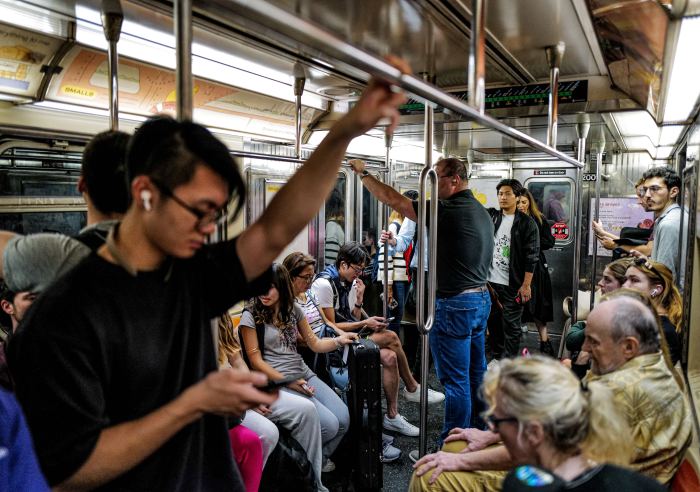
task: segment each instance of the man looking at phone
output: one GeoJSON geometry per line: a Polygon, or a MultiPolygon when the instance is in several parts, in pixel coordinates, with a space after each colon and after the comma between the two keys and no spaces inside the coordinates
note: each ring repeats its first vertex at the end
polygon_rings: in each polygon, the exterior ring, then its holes
{"type": "Polygon", "coordinates": [[[528,215],[516,209],[517,194],[523,188],[520,182],[514,179],[503,179],[496,185],[500,209],[490,208],[488,210],[494,224],[495,237],[495,248],[489,272],[489,282],[496,294],[502,309],[498,315],[491,317],[489,327],[491,348],[494,359],[517,356],[521,334],[521,319],[523,311],[523,305],[531,299],[531,284],[534,270],[539,260],[539,230],[534,220],[528,215]]]}
{"type": "MultiPolygon", "coordinates": [[[[365,287],[359,277],[368,261],[367,253],[360,243],[351,241],[344,244],[339,250],[335,265],[331,265],[318,275],[312,285],[312,290],[327,319],[345,331],[360,331],[361,335],[366,335],[380,347],[380,356],[383,369],[383,385],[388,409],[383,422],[384,429],[414,437],[419,435],[419,429],[407,421],[398,411],[399,376],[403,380],[406,386],[404,394],[409,401],[419,401],[419,385],[412,376],[406,356],[396,333],[387,329],[388,323],[384,318],[375,316],[369,317],[362,310],[365,287]]],[[[438,403],[444,399],[444,395],[429,389],[429,403],[438,403]]]]}
{"type": "Polygon", "coordinates": [[[238,414],[261,403],[270,404],[275,398],[256,389],[268,382],[260,373],[243,374],[217,368],[210,322],[238,301],[270,288],[271,263],[316,214],[332,189],[342,159],[351,140],[372,128],[383,117],[398,122],[397,106],[406,100],[386,83],[371,79],[367,90],[349,113],[337,122],[307,161],[276,195],[259,219],[233,240],[206,245],[208,236],[227,220],[226,206],[239,212],[245,202],[245,183],[227,148],[201,125],[160,116],[144,123],[131,140],[127,161],[131,202],[123,220],[110,231],[106,244],[46,290],[34,303],[9,346],[9,363],[44,473],[54,490],[101,490],[236,491],[244,489],[234,463],[224,415],[238,414]]]}

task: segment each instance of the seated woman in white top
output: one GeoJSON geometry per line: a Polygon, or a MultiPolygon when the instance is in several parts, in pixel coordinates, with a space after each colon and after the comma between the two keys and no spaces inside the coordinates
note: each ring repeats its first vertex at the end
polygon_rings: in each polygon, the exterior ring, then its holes
{"type": "Polygon", "coordinates": [[[356,339],[356,334],[344,333],[340,337],[319,339],[310,328],[300,307],[295,304],[289,275],[284,265],[274,264],[273,269],[273,284],[267,294],[251,299],[247,304],[239,325],[240,335],[252,369],[263,372],[272,380],[278,380],[288,376],[299,374],[300,378],[290,384],[280,392],[280,397],[270,408],[269,419],[288,429],[305,450],[317,477],[319,490],[326,491],[321,482],[321,470],[330,471],[333,467],[328,457],[333,453],[349,426],[349,415],[347,407],[338,396],[309,369],[296,349],[298,333],[302,337],[310,349],[316,352],[329,352],[356,339]],[[256,325],[264,327],[264,337],[262,346],[257,342],[256,325]]]}

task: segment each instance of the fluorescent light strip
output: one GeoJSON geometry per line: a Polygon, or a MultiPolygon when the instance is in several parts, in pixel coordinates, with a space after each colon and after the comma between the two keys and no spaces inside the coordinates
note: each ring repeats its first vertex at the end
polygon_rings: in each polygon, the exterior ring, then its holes
{"type": "MultiPolygon", "coordinates": [[[[200,44],[193,42],[192,70],[194,76],[207,79],[227,85],[291,102],[295,102],[291,77],[283,73],[200,44]]],[[[125,21],[122,28],[122,33],[118,46],[118,51],[121,56],[137,60],[172,70],[176,69],[176,58],[173,35],[142,26],[133,22],[125,21]]],[[[108,46],[103,34],[99,12],[80,6],[76,6],[77,25],[76,40],[81,44],[106,51],[108,46]]],[[[325,110],[327,104],[325,99],[309,91],[304,91],[302,98],[302,105],[316,109],[325,110]]]]}
{"type": "Polygon", "coordinates": [[[700,44],[700,17],[682,18],[680,32],[670,73],[670,82],[668,86],[663,118],[663,122],[678,122],[687,120],[698,101],[700,94],[700,65],[698,61],[697,51],[700,44]]]}
{"type": "MultiPolygon", "coordinates": [[[[59,111],[64,111],[74,113],[79,113],[104,117],[109,117],[109,111],[107,110],[79,105],[76,105],[47,100],[45,101],[36,102],[31,104],[32,107],[37,107],[46,108],[59,111]]],[[[126,121],[143,122],[148,118],[144,116],[128,113],[119,112],[119,119],[126,121]]]]}

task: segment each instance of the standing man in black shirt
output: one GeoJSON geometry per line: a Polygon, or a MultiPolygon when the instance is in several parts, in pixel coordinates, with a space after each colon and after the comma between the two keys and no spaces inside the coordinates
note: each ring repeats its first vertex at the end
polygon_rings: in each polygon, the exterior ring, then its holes
{"type": "Polygon", "coordinates": [[[523,310],[523,305],[530,301],[533,272],[539,260],[539,230],[533,218],[516,209],[517,195],[523,188],[521,183],[515,179],[503,179],[496,185],[500,209],[489,208],[488,211],[494,223],[495,239],[494,253],[489,272],[489,282],[495,291],[502,308],[500,315],[493,317],[489,327],[490,344],[494,359],[517,356],[521,337],[521,321],[523,310]]]}
{"type": "MultiPolygon", "coordinates": [[[[435,168],[438,176],[437,273],[437,295],[435,323],[430,333],[430,345],[438,377],[445,388],[445,420],[439,442],[439,446],[451,429],[478,426],[478,414],[472,401],[472,395],[476,395],[486,369],[485,350],[485,331],[491,303],[486,283],[493,250],[493,226],[485,209],[474,197],[468,186],[468,173],[464,163],[454,157],[437,161],[435,168]]],[[[416,221],[418,204],[372,177],[366,170],[364,161],[354,160],[349,162],[366,187],[377,199],[411,220],[416,221]]]]}
{"type": "Polygon", "coordinates": [[[238,301],[270,289],[270,263],[316,214],[333,187],[342,158],[350,141],[370,129],[382,116],[398,122],[397,107],[405,98],[380,81],[370,81],[369,88],[353,109],[334,126],[312,156],[276,196],[259,220],[231,241],[205,246],[205,241],[225,215],[223,211],[233,195],[232,209],[239,212],[245,200],[244,182],[226,147],[200,125],[160,117],[147,121],[134,136],[129,149],[127,165],[132,200],[122,222],[111,230],[105,245],[48,289],[35,303],[9,346],[10,366],[44,472],[50,484],[60,489],[203,491],[244,490],[232,458],[224,414],[239,414],[255,405],[274,403],[275,397],[254,388],[267,382],[263,374],[243,374],[228,370],[218,371],[210,321],[238,301]]]}

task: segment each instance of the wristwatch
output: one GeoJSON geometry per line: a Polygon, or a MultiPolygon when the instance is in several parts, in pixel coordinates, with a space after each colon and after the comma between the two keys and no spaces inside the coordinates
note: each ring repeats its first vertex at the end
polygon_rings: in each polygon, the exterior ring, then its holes
{"type": "Polygon", "coordinates": [[[358,174],[360,174],[360,178],[361,180],[370,175],[369,171],[368,171],[365,169],[358,174]]]}

